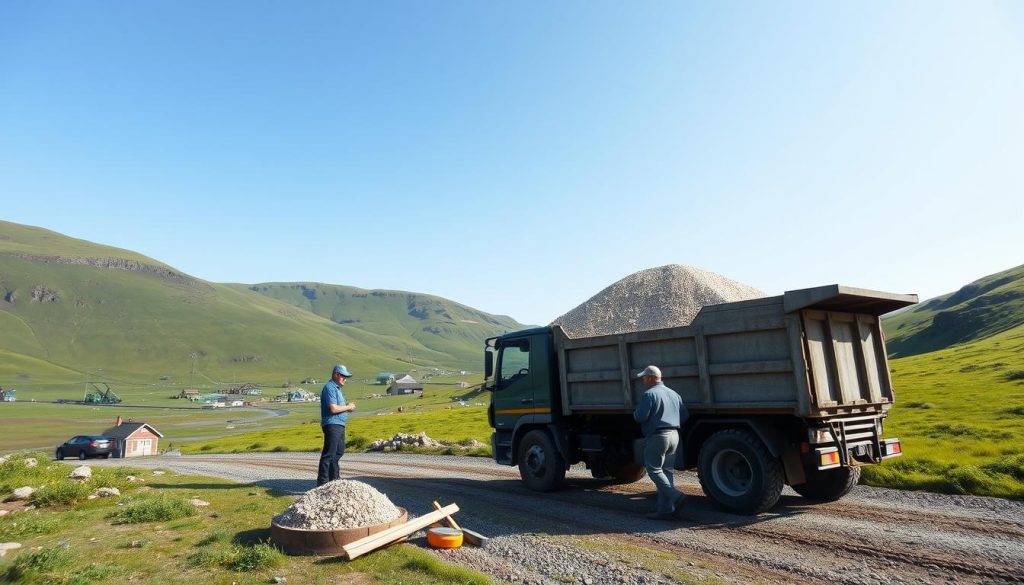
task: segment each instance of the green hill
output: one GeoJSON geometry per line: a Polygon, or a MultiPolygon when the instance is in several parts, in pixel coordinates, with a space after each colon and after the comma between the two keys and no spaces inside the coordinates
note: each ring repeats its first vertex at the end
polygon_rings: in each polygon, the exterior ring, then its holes
{"type": "Polygon", "coordinates": [[[452,356],[478,369],[484,340],[498,332],[504,332],[522,328],[521,324],[506,316],[495,316],[440,297],[409,292],[385,290],[367,290],[353,287],[315,283],[265,283],[247,287],[252,291],[299,307],[339,324],[343,324],[371,335],[393,340],[411,340],[436,353],[438,357],[452,356]]]}
{"type": "Polygon", "coordinates": [[[885,319],[883,323],[887,339],[887,346],[891,357],[903,357],[916,355],[986,338],[1024,324],[1024,264],[1011,269],[979,279],[952,293],[931,299],[911,309],[885,319]]]}
{"type": "MultiPolygon", "coordinates": [[[[197,279],[162,263],[133,252],[74,239],[43,229],[0,221],[0,325],[1,385],[43,376],[79,380],[86,369],[103,367],[105,378],[148,381],[163,373],[186,379],[193,359],[204,380],[240,380],[274,383],[311,376],[322,378],[331,364],[341,361],[361,375],[371,376],[379,370],[403,371],[413,365],[478,370],[483,337],[522,327],[510,318],[491,316],[437,297],[316,285],[259,285],[261,295],[244,285],[217,284],[197,279]],[[343,308],[318,315],[292,300],[291,290],[303,298],[303,289],[334,294],[332,304],[343,308]],[[343,304],[343,293],[354,300],[343,304]]],[[[319,312],[328,304],[316,303],[319,312]]]]}

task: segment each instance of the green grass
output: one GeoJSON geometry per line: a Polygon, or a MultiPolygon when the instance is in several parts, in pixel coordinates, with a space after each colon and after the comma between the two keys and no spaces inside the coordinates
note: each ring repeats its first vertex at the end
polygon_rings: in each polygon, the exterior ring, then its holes
{"type": "MultiPolygon", "coordinates": [[[[351,449],[361,449],[375,439],[390,438],[397,433],[416,434],[424,431],[433,439],[456,443],[474,439],[488,446],[468,454],[490,456],[489,439],[492,430],[487,423],[486,406],[456,406],[447,410],[443,409],[389,414],[385,416],[369,416],[350,419],[347,428],[347,447],[351,449]]],[[[221,438],[214,441],[193,443],[181,446],[183,453],[207,453],[286,450],[295,451],[319,451],[323,444],[323,434],[318,420],[286,428],[268,430],[221,438]]]]}
{"type": "Polygon", "coordinates": [[[979,341],[925,354],[890,361],[897,399],[886,425],[886,435],[902,439],[904,455],[879,465],[865,467],[861,483],[906,489],[920,489],[947,493],[983,495],[1024,499],[1024,381],[1008,377],[1024,354],[1024,325],[979,341]]]}
{"type": "MultiPolygon", "coordinates": [[[[146,480],[146,497],[121,498],[122,502],[155,499],[180,502],[195,496],[212,504],[189,518],[169,520],[150,519],[140,523],[118,524],[118,512],[123,509],[113,497],[32,512],[16,512],[14,518],[32,518],[37,529],[16,535],[23,548],[9,553],[0,563],[0,583],[83,585],[94,583],[215,584],[273,582],[274,576],[284,576],[288,583],[319,583],[352,582],[364,585],[421,583],[431,585],[463,583],[489,585],[493,582],[484,575],[440,562],[416,541],[383,548],[349,563],[336,557],[285,556],[269,542],[268,520],[288,506],[294,499],[266,489],[204,477],[179,475],[172,472],[157,477],[148,471],[133,471],[146,480]]],[[[0,531],[6,524],[0,518],[0,531]]]]}
{"type": "Polygon", "coordinates": [[[134,524],[148,522],[173,520],[197,514],[196,508],[185,497],[171,497],[163,495],[149,496],[128,500],[126,505],[111,516],[117,524],[134,524]]]}

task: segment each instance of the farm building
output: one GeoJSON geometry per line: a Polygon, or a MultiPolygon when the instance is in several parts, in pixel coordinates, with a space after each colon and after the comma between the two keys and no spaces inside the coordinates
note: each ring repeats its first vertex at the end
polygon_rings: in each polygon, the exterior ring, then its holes
{"type": "Polygon", "coordinates": [[[253,383],[246,383],[239,386],[234,387],[227,390],[227,394],[246,395],[248,396],[261,395],[262,393],[261,387],[257,384],[253,383]]]}
{"type": "Polygon", "coordinates": [[[16,390],[12,389],[5,390],[0,387],[0,402],[16,402],[16,390]]]}
{"type": "Polygon", "coordinates": [[[395,380],[387,390],[387,394],[392,395],[405,395],[419,393],[423,393],[423,385],[418,382],[409,375],[406,375],[401,378],[395,380]]]}
{"type": "Polygon", "coordinates": [[[310,402],[318,400],[319,396],[311,393],[301,388],[295,388],[286,393],[288,402],[310,402]]]}
{"type": "Polygon", "coordinates": [[[200,391],[196,389],[183,389],[176,398],[183,399],[194,400],[198,398],[200,394],[200,391]]]}
{"type": "Polygon", "coordinates": [[[103,435],[109,438],[114,444],[114,456],[124,458],[154,455],[158,453],[158,440],[164,436],[153,427],[145,423],[135,422],[122,422],[122,417],[118,417],[114,426],[104,431],[103,435]]]}

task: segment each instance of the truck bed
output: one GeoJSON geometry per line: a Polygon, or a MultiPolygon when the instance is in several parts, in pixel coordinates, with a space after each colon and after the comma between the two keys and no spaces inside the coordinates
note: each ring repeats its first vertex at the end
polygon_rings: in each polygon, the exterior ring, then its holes
{"type": "Polygon", "coordinates": [[[596,337],[571,339],[556,325],[554,335],[560,365],[562,414],[631,412],[645,388],[635,375],[650,363],[662,369],[665,384],[679,393],[692,413],[789,414],[808,418],[884,411],[890,407],[894,398],[880,321],[880,315],[917,302],[917,295],[900,295],[834,285],[785,292],[779,296],[704,307],[689,326],[596,337]]]}

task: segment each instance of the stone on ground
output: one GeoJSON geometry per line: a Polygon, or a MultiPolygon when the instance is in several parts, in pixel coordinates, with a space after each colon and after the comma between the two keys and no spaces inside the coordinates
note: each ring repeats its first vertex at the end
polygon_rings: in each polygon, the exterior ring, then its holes
{"type": "Polygon", "coordinates": [[[71,472],[68,477],[72,479],[81,480],[85,480],[91,478],[92,474],[91,467],[83,465],[75,468],[71,472]]]}

